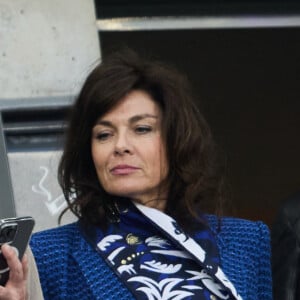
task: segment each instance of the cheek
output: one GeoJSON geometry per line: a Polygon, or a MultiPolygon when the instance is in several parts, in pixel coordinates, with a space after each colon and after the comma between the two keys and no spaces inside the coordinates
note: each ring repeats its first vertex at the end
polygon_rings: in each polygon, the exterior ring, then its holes
{"type": "Polygon", "coordinates": [[[97,163],[97,159],[98,155],[97,157],[97,152],[95,147],[92,142],[91,147],[91,153],[93,162],[96,167],[97,163]]]}
{"type": "Polygon", "coordinates": [[[153,155],[152,156],[153,160],[152,165],[155,170],[154,172],[159,178],[164,179],[167,175],[169,170],[168,161],[166,156],[166,152],[164,147],[159,144],[158,144],[153,155]]]}
{"type": "Polygon", "coordinates": [[[105,162],[104,158],[105,156],[102,150],[100,152],[98,147],[92,144],[91,151],[93,162],[98,174],[99,169],[100,170],[103,169],[104,164],[105,162]]]}
{"type": "Polygon", "coordinates": [[[168,160],[167,160],[165,152],[162,152],[160,155],[161,161],[161,165],[160,163],[161,169],[161,173],[164,178],[167,177],[169,170],[168,160]]]}
{"type": "Polygon", "coordinates": [[[95,156],[94,154],[93,160],[94,164],[98,179],[101,184],[101,185],[105,185],[106,180],[107,182],[107,177],[105,173],[105,162],[102,161],[97,154],[95,156]]]}

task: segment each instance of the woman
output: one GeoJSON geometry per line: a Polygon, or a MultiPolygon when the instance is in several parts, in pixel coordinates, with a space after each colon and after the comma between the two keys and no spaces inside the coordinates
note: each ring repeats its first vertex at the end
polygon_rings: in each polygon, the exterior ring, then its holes
{"type": "Polygon", "coordinates": [[[143,60],[130,50],[111,55],[95,68],[88,77],[72,109],[66,142],[59,168],[59,179],[70,209],[79,218],[78,222],[35,234],[30,242],[37,264],[45,299],[249,299],[271,299],[271,287],[269,231],[263,223],[229,218],[220,218],[207,212],[220,211],[223,181],[218,168],[214,145],[209,128],[196,106],[185,78],[174,70],[159,63],[143,60]]]}

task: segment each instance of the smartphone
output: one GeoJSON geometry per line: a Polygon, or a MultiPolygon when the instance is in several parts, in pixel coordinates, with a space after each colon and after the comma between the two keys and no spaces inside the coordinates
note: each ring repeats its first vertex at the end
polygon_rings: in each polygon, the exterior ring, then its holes
{"type": "MultiPolygon", "coordinates": [[[[13,247],[18,255],[19,259],[21,260],[26,249],[35,223],[33,218],[29,216],[24,217],[19,217],[3,219],[0,219],[0,246],[6,243],[13,247]]],[[[9,268],[7,264],[6,260],[2,254],[0,248],[0,285],[4,286],[9,278],[9,268]]]]}

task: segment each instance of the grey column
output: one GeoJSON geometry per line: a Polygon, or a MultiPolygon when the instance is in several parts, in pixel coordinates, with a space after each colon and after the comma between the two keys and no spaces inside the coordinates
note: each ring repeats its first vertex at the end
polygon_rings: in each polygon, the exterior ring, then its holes
{"type": "Polygon", "coordinates": [[[9,168],[6,148],[5,144],[5,140],[2,121],[1,112],[0,113],[0,218],[12,217],[16,215],[15,210],[14,200],[11,180],[9,168]]]}

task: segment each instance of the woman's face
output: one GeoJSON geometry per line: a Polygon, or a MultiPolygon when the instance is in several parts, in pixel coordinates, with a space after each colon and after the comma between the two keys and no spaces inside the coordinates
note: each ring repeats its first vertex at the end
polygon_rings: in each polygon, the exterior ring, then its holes
{"type": "Polygon", "coordinates": [[[93,160],[99,180],[105,191],[111,194],[124,197],[128,197],[142,204],[163,209],[167,195],[167,187],[161,183],[166,179],[168,172],[168,166],[165,147],[162,137],[161,123],[162,113],[159,107],[152,99],[149,94],[141,90],[133,90],[122,99],[120,101],[116,107],[98,119],[92,130],[91,150],[93,160]]]}

